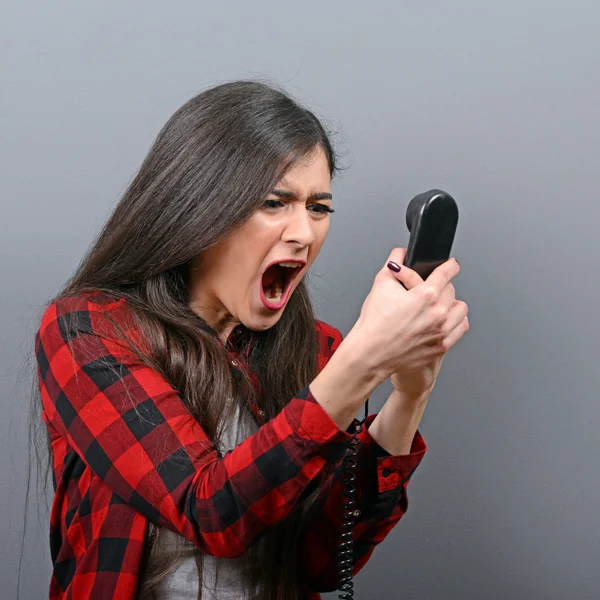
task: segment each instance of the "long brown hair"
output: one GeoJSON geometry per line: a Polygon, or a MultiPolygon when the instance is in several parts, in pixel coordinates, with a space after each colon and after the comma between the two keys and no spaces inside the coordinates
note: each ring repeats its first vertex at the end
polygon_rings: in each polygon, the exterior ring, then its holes
{"type": "MultiPolygon", "coordinates": [[[[55,299],[96,290],[127,300],[149,350],[141,357],[166,378],[178,391],[192,414],[219,447],[219,432],[228,416],[226,399],[233,398],[241,408],[244,396],[255,394],[248,376],[234,377],[223,346],[218,345],[214,331],[188,307],[188,271],[191,260],[236,230],[261,206],[267,194],[290,166],[320,147],[326,152],[332,177],[336,171],[335,157],[327,134],[318,119],[280,90],[259,82],[234,82],[211,88],[188,101],[172,116],[160,132],[138,172],[71,279],[55,299]]],[[[290,399],[317,375],[317,344],[314,315],[305,281],[299,284],[277,324],[264,332],[253,332],[249,363],[263,393],[262,406],[268,419],[276,416],[290,399]]],[[[278,526],[270,528],[245,555],[247,567],[244,577],[258,600],[298,600],[301,596],[298,547],[306,511],[318,491],[309,491],[288,518],[278,526]]],[[[142,579],[144,593],[150,593],[174,566],[175,560],[156,560],[162,530],[150,523],[142,579]]],[[[202,553],[197,550],[197,561],[201,578],[202,553]]]]}

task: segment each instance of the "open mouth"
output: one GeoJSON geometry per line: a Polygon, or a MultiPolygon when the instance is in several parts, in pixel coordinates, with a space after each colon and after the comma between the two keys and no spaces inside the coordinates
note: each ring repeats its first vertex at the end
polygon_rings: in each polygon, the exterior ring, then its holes
{"type": "Polygon", "coordinates": [[[293,261],[284,261],[270,265],[262,275],[262,290],[263,302],[270,308],[278,308],[286,302],[294,281],[304,266],[304,263],[293,261]]]}

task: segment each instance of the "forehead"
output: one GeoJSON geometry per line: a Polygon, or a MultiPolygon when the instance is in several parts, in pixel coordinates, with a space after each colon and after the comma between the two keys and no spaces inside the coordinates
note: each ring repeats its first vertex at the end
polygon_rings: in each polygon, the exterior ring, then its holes
{"type": "Polygon", "coordinates": [[[294,188],[300,190],[306,190],[310,189],[311,192],[325,191],[329,191],[331,183],[330,168],[325,152],[320,147],[313,152],[302,158],[291,166],[277,184],[278,188],[288,189],[293,192],[294,188]]]}

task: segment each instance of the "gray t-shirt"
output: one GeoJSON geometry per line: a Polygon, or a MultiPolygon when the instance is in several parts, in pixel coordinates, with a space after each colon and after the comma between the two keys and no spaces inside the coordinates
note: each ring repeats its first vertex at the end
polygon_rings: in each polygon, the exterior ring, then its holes
{"type": "MultiPolygon", "coordinates": [[[[193,544],[181,536],[169,530],[162,529],[164,547],[180,553],[184,557],[175,570],[161,582],[155,592],[154,599],[159,600],[196,600],[198,596],[198,572],[194,556],[195,548],[193,544]]],[[[202,600],[248,600],[249,594],[242,582],[239,573],[242,567],[242,558],[218,558],[204,554],[202,565],[202,600]]],[[[237,409],[232,420],[222,436],[222,451],[225,452],[232,449],[259,429],[249,412],[237,409]]],[[[145,600],[142,595],[139,600],[145,600]]]]}

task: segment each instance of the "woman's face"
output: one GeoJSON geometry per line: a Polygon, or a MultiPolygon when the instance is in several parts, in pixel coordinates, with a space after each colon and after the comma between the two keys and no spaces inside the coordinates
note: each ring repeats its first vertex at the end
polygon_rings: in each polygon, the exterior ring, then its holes
{"type": "Polygon", "coordinates": [[[290,296],[320,251],[329,229],[330,218],[326,209],[331,207],[329,163],[323,150],[319,148],[312,154],[289,169],[265,200],[263,206],[239,229],[193,261],[190,284],[190,307],[210,324],[225,342],[234,327],[241,323],[252,330],[258,331],[270,328],[279,320],[290,296]],[[268,267],[284,260],[290,267],[268,267]]]}

